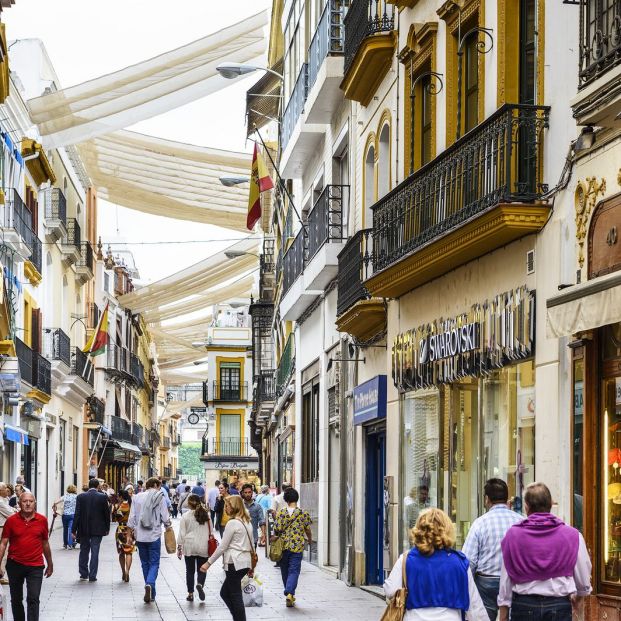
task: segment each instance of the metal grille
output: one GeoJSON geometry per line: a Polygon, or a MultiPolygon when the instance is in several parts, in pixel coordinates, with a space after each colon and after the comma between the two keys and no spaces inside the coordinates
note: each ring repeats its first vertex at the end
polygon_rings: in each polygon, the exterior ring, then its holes
{"type": "Polygon", "coordinates": [[[372,271],[372,229],[364,229],[354,234],[347,243],[338,258],[337,315],[341,315],[357,302],[371,297],[363,283],[370,275],[372,271]]]}
{"type": "Polygon", "coordinates": [[[79,247],[81,242],[81,230],[78,221],[74,218],[69,218],[67,221],[67,234],[65,240],[65,244],[71,246],[79,247]]]}
{"type": "Polygon", "coordinates": [[[539,199],[548,188],[542,181],[543,141],[543,129],[548,126],[549,107],[506,104],[484,122],[468,133],[428,164],[409,177],[373,206],[373,262],[375,271],[381,270],[432,240],[458,227],[477,215],[502,202],[531,202],[539,199]]]}
{"type": "Polygon", "coordinates": [[[281,356],[276,372],[276,395],[281,396],[295,369],[295,345],[293,332],[291,333],[288,338],[287,342],[281,356]]]}
{"type": "Polygon", "coordinates": [[[71,373],[81,378],[90,385],[94,387],[94,371],[91,360],[89,358],[79,347],[73,347],[71,355],[71,373]]]}
{"type": "Polygon", "coordinates": [[[349,186],[337,185],[328,185],[324,189],[308,216],[308,260],[309,262],[326,242],[337,241],[342,241],[344,237],[343,215],[344,207],[348,204],[349,192],[349,186]]]}
{"type": "Polygon", "coordinates": [[[70,367],[71,363],[71,352],[70,337],[60,329],[48,328],[44,330],[44,351],[45,355],[48,359],[61,361],[70,367]]]}
{"type": "Polygon", "coordinates": [[[302,227],[292,244],[284,255],[283,260],[283,295],[287,292],[295,281],[303,272],[306,260],[308,249],[308,235],[306,229],[302,227]]]}
{"type": "Polygon", "coordinates": [[[93,272],[93,266],[94,262],[92,245],[88,242],[80,244],[80,258],[75,266],[85,268],[93,272]]]}
{"type": "Polygon", "coordinates": [[[50,188],[45,191],[45,219],[58,220],[66,224],[66,199],[62,191],[58,188],[50,188]]]}
{"type": "Polygon", "coordinates": [[[308,64],[304,63],[301,69],[295,84],[290,98],[287,104],[283,114],[281,126],[281,149],[284,151],[293,132],[293,130],[299,118],[302,113],[308,92],[308,64]]]}

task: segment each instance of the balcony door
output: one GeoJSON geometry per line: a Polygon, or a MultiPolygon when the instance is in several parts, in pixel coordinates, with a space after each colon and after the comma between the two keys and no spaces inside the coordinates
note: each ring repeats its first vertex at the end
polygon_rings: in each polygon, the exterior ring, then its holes
{"type": "Polygon", "coordinates": [[[218,441],[219,445],[217,453],[225,455],[241,455],[241,414],[219,414],[219,434],[218,441]]]}
{"type": "Polygon", "coordinates": [[[229,401],[236,401],[240,400],[241,374],[241,366],[239,362],[226,362],[220,364],[220,400],[229,401]]]}

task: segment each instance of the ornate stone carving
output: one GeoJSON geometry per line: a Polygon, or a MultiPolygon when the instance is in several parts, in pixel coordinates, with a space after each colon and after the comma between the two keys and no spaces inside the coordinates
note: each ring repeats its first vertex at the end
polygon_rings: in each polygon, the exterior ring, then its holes
{"type": "Polygon", "coordinates": [[[589,220],[594,207],[600,194],[603,196],[606,190],[606,180],[603,178],[598,182],[596,177],[588,177],[583,181],[578,182],[575,192],[575,206],[576,238],[579,247],[578,260],[581,269],[584,265],[584,245],[588,229],[589,220]]]}

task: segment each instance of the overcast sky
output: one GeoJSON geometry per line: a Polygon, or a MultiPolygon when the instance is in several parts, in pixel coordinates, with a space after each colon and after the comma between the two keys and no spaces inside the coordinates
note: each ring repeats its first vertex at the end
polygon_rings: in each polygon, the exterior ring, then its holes
{"type": "MultiPolygon", "coordinates": [[[[185,44],[239,21],[270,6],[271,0],[17,0],[16,4],[2,13],[8,39],[39,38],[43,40],[63,88],[128,66],[185,44]]],[[[228,245],[228,239],[241,236],[220,228],[147,215],[100,201],[99,232],[105,242],[120,236],[128,242],[144,281],[156,280],[181,269],[228,245]],[[210,243],[156,244],[152,242],[202,240],[210,243]]],[[[210,147],[251,152],[251,144],[245,142],[245,91],[260,77],[256,74],[248,79],[197,102],[135,125],[131,129],[156,136],[210,147]]]]}

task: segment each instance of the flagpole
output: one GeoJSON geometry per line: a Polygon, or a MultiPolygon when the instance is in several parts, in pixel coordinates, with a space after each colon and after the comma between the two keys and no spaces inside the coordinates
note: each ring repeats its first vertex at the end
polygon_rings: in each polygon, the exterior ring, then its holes
{"type": "Polygon", "coordinates": [[[300,223],[305,230],[306,225],[303,221],[300,215],[295,206],[293,199],[280,175],[277,167],[272,157],[269,149],[266,145],[258,129],[255,125],[254,131],[257,135],[264,149],[267,154],[275,172],[280,187],[286,194],[289,200],[290,204],[300,223]]]}

